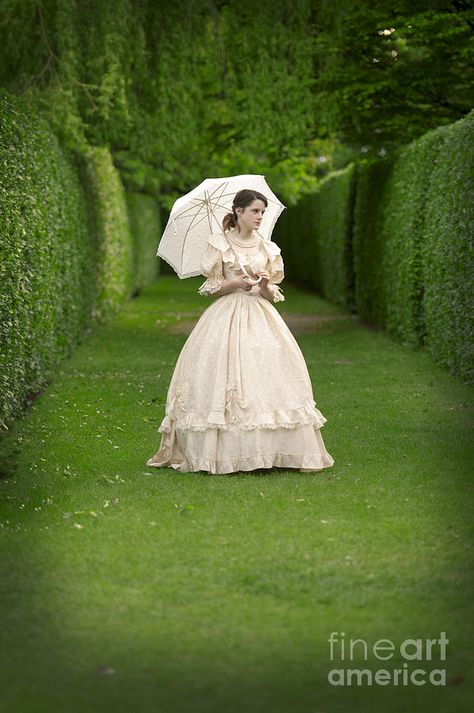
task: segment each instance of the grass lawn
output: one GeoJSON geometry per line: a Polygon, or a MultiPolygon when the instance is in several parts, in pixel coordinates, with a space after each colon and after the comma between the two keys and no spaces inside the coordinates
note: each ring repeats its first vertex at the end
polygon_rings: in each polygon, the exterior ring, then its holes
{"type": "Polygon", "coordinates": [[[472,677],[472,522],[473,392],[434,364],[424,352],[405,349],[382,332],[369,330],[353,317],[341,318],[341,309],[284,283],[286,301],[278,304],[279,311],[336,316],[318,323],[314,333],[297,336],[312,378],[316,403],[328,420],[321,433],[336,466],[320,473],[277,470],[213,476],[147,468],[145,462],[159,446],[159,426],[173,366],[187,336],[168,332],[167,326],[201,313],[211,302],[195,292],[203,278],[181,281],[166,275],[126,306],[115,322],[94,331],[59,370],[56,379],[34,403],[25,418],[13,425],[2,457],[9,457],[9,472],[0,480],[1,594],[0,709],[3,713],[131,713],[230,713],[467,712],[474,696],[472,677]],[[388,670],[388,684],[330,685],[327,674],[333,669],[388,670]],[[430,660],[406,660],[399,650],[405,639],[438,639],[443,631],[449,640],[444,661],[436,643],[430,660]],[[393,669],[427,671],[424,685],[393,683],[393,669]],[[371,647],[382,638],[394,643],[391,659],[377,659],[371,647]],[[331,662],[328,641],[332,631],[347,643],[344,662],[337,646],[331,662]],[[446,669],[446,686],[429,683],[430,669],[446,669]],[[350,639],[363,639],[369,647],[366,661],[360,644],[349,661],[350,639]]]}

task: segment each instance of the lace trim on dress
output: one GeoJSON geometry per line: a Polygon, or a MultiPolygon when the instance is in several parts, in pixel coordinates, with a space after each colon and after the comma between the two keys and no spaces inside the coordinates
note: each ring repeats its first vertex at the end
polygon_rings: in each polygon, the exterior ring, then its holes
{"type": "Polygon", "coordinates": [[[244,399],[239,397],[235,386],[227,386],[225,407],[221,409],[216,409],[206,413],[190,411],[186,405],[186,396],[189,387],[185,384],[177,389],[175,396],[168,405],[167,412],[158,429],[162,433],[169,432],[173,421],[176,428],[180,430],[203,431],[210,429],[227,430],[229,425],[237,425],[240,430],[269,429],[295,429],[306,424],[313,424],[316,428],[320,428],[328,421],[316,406],[316,402],[312,399],[294,409],[279,409],[269,412],[251,412],[243,414],[240,410],[237,417],[233,406],[236,401],[243,410],[247,405],[244,399]]]}
{"type": "Polygon", "coordinates": [[[279,286],[274,284],[269,281],[268,283],[268,287],[273,294],[273,302],[285,301],[285,296],[284,298],[283,292],[279,286]]]}
{"type": "Polygon", "coordinates": [[[223,284],[223,278],[216,276],[208,279],[199,287],[198,292],[200,295],[207,296],[219,291],[223,284]]]}

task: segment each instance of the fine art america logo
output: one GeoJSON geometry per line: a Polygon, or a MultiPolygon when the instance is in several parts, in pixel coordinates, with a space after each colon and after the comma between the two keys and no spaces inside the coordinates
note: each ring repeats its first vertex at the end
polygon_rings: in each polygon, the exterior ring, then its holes
{"type": "Polygon", "coordinates": [[[449,641],[446,637],[446,632],[441,632],[438,639],[405,639],[397,646],[389,639],[380,639],[370,646],[363,638],[345,640],[345,632],[332,632],[329,639],[330,659],[334,667],[328,672],[328,682],[334,686],[390,685],[399,686],[415,685],[422,686],[427,684],[442,686],[446,685],[446,668],[431,668],[433,662],[446,661],[446,647],[449,641]],[[394,656],[403,658],[404,662],[393,668],[383,667],[373,670],[374,666],[370,668],[354,668],[354,659],[368,661],[369,652],[377,661],[387,661],[394,656]],[[429,662],[427,669],[425,662],[429,662]]]}

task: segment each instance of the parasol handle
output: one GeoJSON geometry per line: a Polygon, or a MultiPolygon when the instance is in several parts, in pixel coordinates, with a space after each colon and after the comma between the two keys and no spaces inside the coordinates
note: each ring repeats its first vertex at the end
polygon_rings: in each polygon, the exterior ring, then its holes
{"type": "Polygon", "coordinates": [[[239,258],[239,263],[242,270],[247,276],[251,278],[251,281],[248,283],[252,285],[252,286],[256,285],[262,280],[262,276],[259,276],[255,281],[252,277],[247,271],[242,261],[239,258]]]}
{"type": "Polygon", "coordinates": [[[259,279],[253,280],[247,284],[251,284],[253,286],[258,284],[262,279],[262,277],[260,276],[257,278],[259,279]]]}

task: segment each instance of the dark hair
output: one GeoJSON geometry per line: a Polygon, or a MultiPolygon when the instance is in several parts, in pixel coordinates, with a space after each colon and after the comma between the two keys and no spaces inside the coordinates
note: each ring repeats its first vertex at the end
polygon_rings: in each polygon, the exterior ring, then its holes
{"type": "Polygon", "coordinates": [[[268,200],[263,194],[257,191],[249,189],[243,189],[235,194],[232,206],[232,212],[225,215],[223,219],[223,228],[225,232],[237,225],[238,219],[236,208],[247,208],[254,200],[261,200],[268,207],[268,200]]]}

